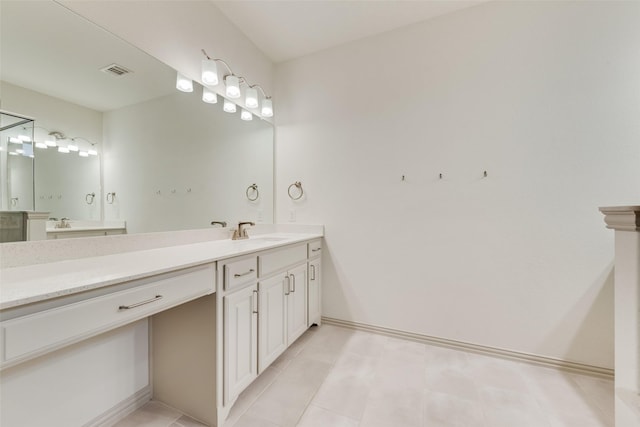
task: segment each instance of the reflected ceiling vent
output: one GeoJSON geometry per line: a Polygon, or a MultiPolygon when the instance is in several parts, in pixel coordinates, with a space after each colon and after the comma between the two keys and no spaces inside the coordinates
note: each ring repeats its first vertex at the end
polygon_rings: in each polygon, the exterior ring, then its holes
{"type": "Polygon", "coordinates": [[[134,72],[122,66],[114,63],[105,67],[100,70],[101,71],[105,73],[116,77],[121,77],[134,72]]]}

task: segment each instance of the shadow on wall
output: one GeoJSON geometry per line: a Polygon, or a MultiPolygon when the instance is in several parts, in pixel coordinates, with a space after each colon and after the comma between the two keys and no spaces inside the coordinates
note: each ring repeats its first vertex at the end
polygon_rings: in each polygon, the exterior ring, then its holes
{"type": "Polygon", "coordinates": [[[554,332],[549,335],[542,345],[541,353],[545,354],[545,348],[565,348],[563,359],[580,363],[585,363],[585,355],[602,353],[603,347],[608,350],[596,366],[614,369],[614,269],[612,261],[576,303],[573,307],[569,308],[564,317],[559,322],[554,332]],[[559,342],[565,336],[574,336],[570,342],[559,342]]]}

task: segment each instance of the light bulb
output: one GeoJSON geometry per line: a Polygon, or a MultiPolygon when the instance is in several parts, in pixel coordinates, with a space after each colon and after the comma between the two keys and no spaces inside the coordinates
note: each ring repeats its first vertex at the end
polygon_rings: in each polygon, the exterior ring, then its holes
{"type": "Polygon", "coordinates": [[[88,152],[84,151],[79,151],[79,156],[82,157],[87,157],[89,156],[88,152]]]}
{"type": "Polygon", "coordinates": [[[241,119],[247,121],[253,120],[252,119],[253,116],[252,113],[245,109],[242,109],[241,112],[241,119]]]}
{"type": "Polygon", "coordinates": [[[258,94],[256,89],[254,88],[249,88],[246,90],[245,101],[245,105],[249,108],[257,108],[259,104],[258,103],[258,94]]]}
{"type": "Polygon", "coordinates": [[[203,102],[208,103],[214,104],[217,103],[217,94],[210,90],[206,88],[203,88],[203,92],[202,97],[203,102]]]}
{"type": "Polygon", "coordinates": [[[193,90],[193,84],[191,80],[186,78],[185,76],[178,72],[177,74],[176,87],[179,90],[183,92],[192,92],[193,90]]]}
{"type": "Polygon", "coordinates": [[[224,103],[223,108],[224,111],[230,113],[235,113],[236,111],[236,105],[232,102],[228,100],[225,99],[224,103]]]}
{"type": "Polygon", "coordinates": [[[262,108],[261,110],[262,116],[267,117],[272,117],[273,115],[273,109],[272,100],[270,99],[264,99],[262,103],[262,108]]]}
{"type": "Polygon", "coordinates": [[[70,151],[76,152],[80,150],[79,149],[77,145],[72,144],[68,144],[67,149],[70,151]]]}
{"type": "Polygon", "coordinates": [[[97,156],[98,154],[97,150],[93,149],[89,149],[91,150],[88,150],[88,154],[93,156],[97,156]]]}
{"type": "Polygon", "coordinates": [[[234,99],[239,98],[241,94],[240,89],[240,85],[239,78],[234,75],[230,75],[225,78],[226,90],[226,95],[230,98],[234,99]]]}
{"type": "Polygon", "coordinates": [[[201,76],[203,84],[213,86],[219,83],[217,71],[217,67],[215,61],[211,59],[203,59],[202,62],[202,74],[201,76]]]}
{"type": "Polygon", "coordinates": [[[36,142],[35,144],[36,148],[45,149],[49,148],[48,147],[48,145],[46,143],[42,142],[36,142]]]}
{"type": "Polygon", "coordinates": [[[68,153],[71,151],[66,147],[59,146],[58,148],[58,152],[63,153],[68,153]]]}

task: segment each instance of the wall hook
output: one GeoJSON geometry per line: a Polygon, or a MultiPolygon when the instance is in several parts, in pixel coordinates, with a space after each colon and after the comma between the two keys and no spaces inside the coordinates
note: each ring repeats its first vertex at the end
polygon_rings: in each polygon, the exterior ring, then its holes
{"type": "Polygon", "coordinates": [[[106,197],[107,203],[112,204],[114,203],[116,194],[115,192],[109,192],[111,193],[107,193],[106,197]]]}
{"type": "Polygon", "coordinates": [[[485,170],[483,174],[483,175],[485,178],[488,177],[488,174],[486,170],[485,170]]]}
{"type": "Polygon", "coordinates": [[[92,204],[94,201],[95,196],[95,192],[93,193],[87,193],[85,197],[85,200],[87,204],[92,204]]]}
{"type": "Polygon", "coordinates": [[[439,173],[439,179],[443,179],[443,174],[441,173],[439,173]]]}

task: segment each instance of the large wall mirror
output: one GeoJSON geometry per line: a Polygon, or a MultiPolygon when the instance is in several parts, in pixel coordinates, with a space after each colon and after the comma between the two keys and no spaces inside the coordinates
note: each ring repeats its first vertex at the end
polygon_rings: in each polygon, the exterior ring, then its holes
{"type": "MultiPolygon", "coordinates": [[[[33,118],[33,162],[25,161],[26,168],[33,167],[33,205],[21,210],[49,211],[51,217],[81,220],[126,221],[128,233],[207,228],[214,219],[231,223],[243,220],[271,223],[273,219],[273,126],[255,116],[251,121],[240,120],[240,113],[223,112],[221,96],[216,104],[202,102],[202,87],[196,84],[192,93],[177,92],[175,88],[176,71],[53,1],[21,1],[3,0],[0,4],[1,34],[0,109],[33,118]]],[[[14,176],[29,178],[29,171],[14,176]]],[[[3,210],[14,209],[9,201],[3,210]]],[[[7,171],[5,154],[2,166],[7,171]]]]}

